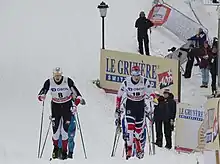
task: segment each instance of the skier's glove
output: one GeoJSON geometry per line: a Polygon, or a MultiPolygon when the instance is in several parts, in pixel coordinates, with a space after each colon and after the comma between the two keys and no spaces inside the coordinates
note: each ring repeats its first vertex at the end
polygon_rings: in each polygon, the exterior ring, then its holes
{"type": "Polygon", "coordinates": [[[153,112],[152,110],[149,106],[145,104],[144,110],[145,108],[145,113],[148,117],[149,116],[154,113],[153,112]]]}
{"type": "Polygon", "coordinates": [[[118,126],[120,124],[121,120],[120,119],[122,111],[118,108],[116,108],[115,113],[115,125],[118,126]]]}
{"type": "Polygon", "coordinates": [[[38,95],[38,100],[40,101],[44,101],[46,99],[46,95],[44,94],[40,95],[38,95]]]}
{"type": "Polygon", "coordinates": [[[74,103],[77,107],[80,103],[82,99],[82,98],[83,97],[79,96],[75,99],[74,103]]]}
{"type": "Polygon", "coordinates": [[[82,98],[80,102],[81,105],[86,105],[86,103],[85,99],[82,98]]]}
{"type": "Polygon", "coordinates": [[[150,115],[150,111],[149,107],[145,104],[144,110],[145,108],[145,113],[146,115],[150,115]]]}
{"type": "Polygon", "coordinates": [[[75,114],[77,111],[77,106],[73,105],[71,109],[70,110],[72,114],[72,115],[76,115],[75,114]]]}
{"type": "Polygon", "coordinates": [[[121,123],[121,122],[120,118],[119,118],[115,120],[115,126],[119,126],[121,123]]]}

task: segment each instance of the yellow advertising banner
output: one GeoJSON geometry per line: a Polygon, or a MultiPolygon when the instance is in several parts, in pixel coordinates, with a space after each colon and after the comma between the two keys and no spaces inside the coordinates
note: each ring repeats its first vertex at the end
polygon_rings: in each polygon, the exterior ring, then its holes
{"type": "Polygon", "coordinates": [[[105,50],[101,49],[100,70],[100,85],[106,92],[111,93],[116,93],[124,79],[130,74],[132,66],[139,65],[142,71],[142,75],[146,77],[150,82],[151,86],[156,89],[161,90],[165,88],[169,88],[174,95],[175,99],[179,100],[180,92],[180,85],[179,72],[180,74],[179,65],[179,61],[172,59],[167,59],[159,57],[149,56],[145,56],[138,54],[109,50],[105,50]]]}
{"type": "Polygon", "coordinates": [[[218,98],[211,98],[213,99],[208,99],[204,106],[206,110],[205,111],[205,117],[203,122],[204,126],[204,130],[205,144],[205,149],[210,150],[219,150],[219,107],[220,99],[218,98]]]}
{"type": "Polygon", "coordinates": [[[204,135],[199,132],[203,122],[204,118],[204,113],[205,109],[202,106],[198,107],[193,106],[189,104],[183,103],[179,103],[176,117],[175,146],[176,151],[181,152],[190,152],[198,150],[203,150],[204,148],[204,135]]]}

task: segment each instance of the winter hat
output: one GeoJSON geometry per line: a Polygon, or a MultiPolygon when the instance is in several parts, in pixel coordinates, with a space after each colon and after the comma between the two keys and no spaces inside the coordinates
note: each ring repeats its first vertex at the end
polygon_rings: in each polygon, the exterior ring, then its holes
{"type": "Polygon", "coordinates": [[[165,94],[166,93],[170,93],[170,89],[169,88],[165,88],[167,89],[164,89],[163,93],[165,94]]]}
{"type": "Polygon", "coordinates": [[[143,11],[141,11],[139,15],[141,17],[145,17],[145,12],[143,11]]]}

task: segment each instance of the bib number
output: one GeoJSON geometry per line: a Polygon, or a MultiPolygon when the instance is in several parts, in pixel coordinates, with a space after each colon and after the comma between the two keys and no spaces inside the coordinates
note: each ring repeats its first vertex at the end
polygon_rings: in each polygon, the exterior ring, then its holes
{"type": "Polygon", "coordinates": [[[140,96],[140,92],[133,92],[133,96],[137,96],[135,97],[140,96]]]}
{"type": "Polygon", "coordinates": [[[61,98],[63,98],[63,94],[62,93],[58,93],[58,97],[61,98]]]}

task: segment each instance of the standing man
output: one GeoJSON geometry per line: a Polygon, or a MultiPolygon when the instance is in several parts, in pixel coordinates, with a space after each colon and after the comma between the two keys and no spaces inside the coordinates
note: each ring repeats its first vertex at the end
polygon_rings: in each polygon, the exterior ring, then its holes
{"type": "Polygon", "coordinates": [[[156,128],[156,143],[155,143],[158,147],[162,147],[163,145],[163,132],[162,128],[164,125],[164,132],[166,143],[165,148],[170,149],[172,148],[172,132],[176,115],[176,103],[174,99],[174,97],[172,93],[170,93],[169,89],[165,89],[163,93],[164,94],[163,96],[159,95],[157,95],[158,103],[158,105],[155,105],[154,115],[154,119],[156,128]]]}
{"type": "Polygon", "coordinates": [[[72,99],[75,98],[75,102],[74,102],[76,106],[81,102],[82,98],[78,90],[74,84],[73,80],[67,77],[62,76],[62,71],[60,67],[58,67],[53,70],[53,77],[49,79],[46,80],[43,87],[40,91],[38,95],[38,100],[40,101],[44,101],[46,97],[47,92],[50,91],[51,93],[52,98],[51,103],[52,121],[53,129],[53,134],[52,138],[54,147],[52,155],[52,158],[58,158],[58,152],[59,148],[58,145],[58,141],[61,134],[62,137],[62,157],[63,159],[67,159],[67,155],[68,133],[69,125],[70,123],[72,114],[71,109],[73,105],[72,103],[72,99]]]}
{"type": "Polygon", "coordinates": [[[154,25],[150,20],[145,17],[145,14],[142,10],[139,15],[139,18],[136,20],[135,25],[136,29],[137,27],[137,37],[139,48],[138,46],[139,50],[139,53],[143,55],[144,53],[143,46],[143,42],[145,47],[145,52],[148,56],[150,55],[149,50],[149,44],[148,29],[149,29],[154,25]]]}

